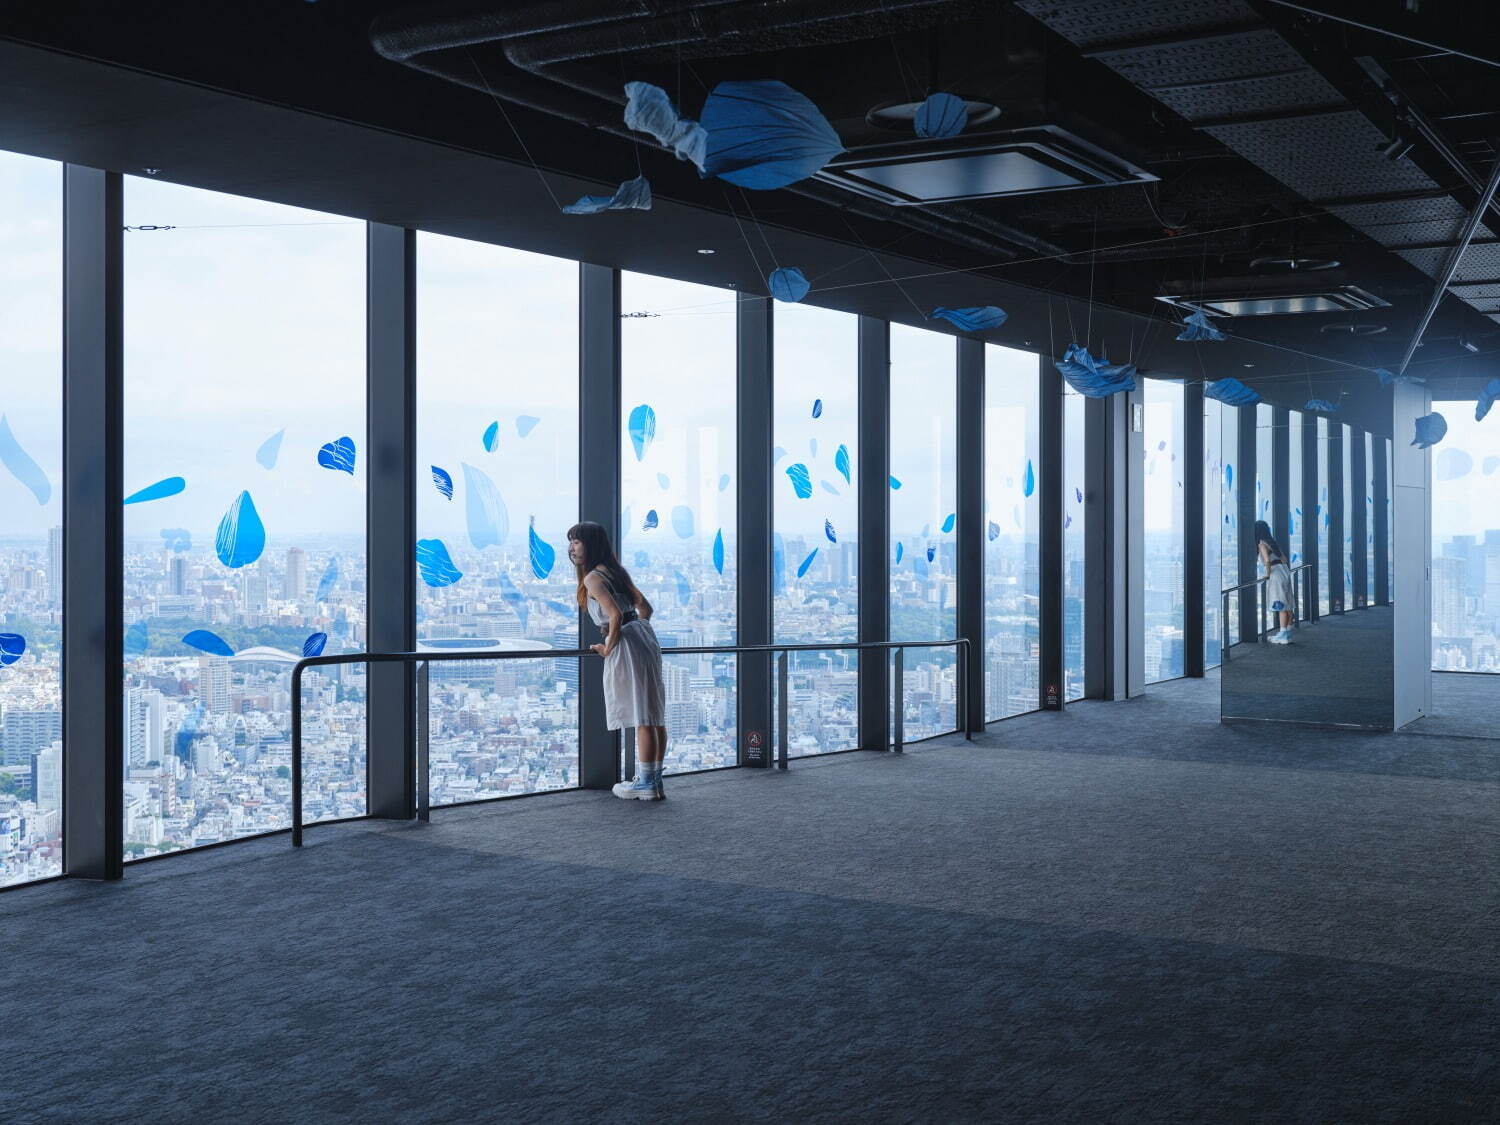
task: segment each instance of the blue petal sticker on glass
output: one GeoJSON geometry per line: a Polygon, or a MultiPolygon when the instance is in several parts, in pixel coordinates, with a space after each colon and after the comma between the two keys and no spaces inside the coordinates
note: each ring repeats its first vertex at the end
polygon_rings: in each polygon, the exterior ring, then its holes
{"type": "Polygon", "coordinates": [[[481,550],[489,546],[502,546],[508,535],[508,513],[504,503],[492,480],[481,470],[466,463],[461,463],[465,481],[467,529],[472,547],[481,550]]]}
{"type": "Polygon", "coordinates": [[[655,476],[659,485],[664,490],[670,489],[671,485],[670,477],[663,473],[659,473],[655,476]]]}
{"type": "Polygon", "coordinates": [[[494,452],[498,444],[498,437],[499,425],[498,421],[493,421],[486,428],[482,436],[482,444],[486,452],[494,452]]]}
{"type": "Polygon", "coordinates": [[[315,601],[321,602],[327,600],[334,588],[339,578],[339,566],[337,556],[333,556],[329,561],[320,579],[315,596],[315,601]]]}
{"type": "Polygon", "coordinates": [[[823,410],[823,402],[821,398],[816,398],[813,403],[811,413],[812,419],[818,419],[822,416],[823,410]]]}
{"type": "Polygon", "coordinates": [[[519,621],[523,634],[529,627],[529,607],[525,597],[506,572],[502,570],[499,575],[499,581],[502,598],[512,609],[519,621]]]}
{"type": "Polygon", "coordinates": [[[533,516],[528,529],[529,557],[533,574],[539,580],[544,580],[549,576],[555,564],[556,551],[553,547],[536,534],[533,516]]]}
{"type": "Polygon", "coordinates": [[[187,645],[213,655],[229,657],[234,655],[234,650],[224,639],[211,631],[200,629],[195,629],[183,636],[182,642],[187,645]]]}
{"type": "Polygon", "coordinates": [[[437,588],[449,586],[460,580],[463,576],[452,561],[447,548],[441,539],[434,538],[418,540],[416,544],[416,560],[421,578],[426,585],[437,588]]]}
{"type": "Polygon", "coordinates": [[[0,415],[0,460],[16,479],[32,493],[39,505],[45,505],[51,497],[51,485],[44,471],[24,450],[13,435],[7,419],[4,415],[0,415]]]}
{"type": "Polygon", "coordinates": [[[799,462],[791,465],[785,470],[788,477],[792,484],[796,496],[801,499],[811,498],[812,492],[812,485],[809,471],[806,465],[799,462]]]}
{"type": "Polygon", "coordinates": [[[722,576],[725,562],[725,549],[722,528],[716,534],[712,548],[712,561],[716,571],[722,576]]]}
{"type": "Polygon", "coordinates": [[[164,541],[163,548],[175,552],[183,552],[191,549],[191,536],[187,529],[177,528],[161,529],[160,534],[164,541]]]}
{"type": "Polygon", "coordinates": [[[521,415],[516,418],[515,423],[518,437],[523,438],[528,436],[540,421],[538,417],[527,415],[521,415]]]}
{"type": "Polygon", "coordinates": [[[165,498],[182,493],[185,489],[185,478],[175,476],[162,479],[141,489],[124,498],[123,504],[127,505],[148,502],[165,498]]]}
{"type": "Polygon", "coordinates": [[[258,448],[255,455],[257,461],[263,468],[270,470],[275,468],[286,429],[282,429],[268,437],[258,448]]]}
{"type": "Polygon", "coordinates": [[[684,505],[678,505],[673,508],[671,515],[671,521],[674,532],[682,539],[687,539],[692,537],[694,533],[694,517],[691,508],[684,505]]]}
{"type": "Polygon", "coordinates": [[[248,491],[242,491],[219,522],[214,551],[222,564],[232,569],[239,568],[254,562],[261,556],[265,546],[266,532],[248,491]]]}
{"type": "Polygon", "coordinates": [[[834,458],[835,469],[844,477],[846,483],[852,483],[850,456],[846,446],[841,443],[836,452],[834,458]]]}
{"type": "Polygon", "coordinates": [[[997,540],[1001,532],[999,525],[993,521],[989,521],[987,527],[987,536],[990,541],[997,540]]]}
{"type": "Polygon", "coordinates": [[[0,633],[0,666],[8,666],[16,663],[26,651],[26,641],[23,635],[16,633],[0,633]]]}
{"type": "Polygon", "coordinates": [[[941,531],[946,534],[952,532],[956,524],[956,513],[950,513],[944,520],[941,526],[941,531]]]}
{"type": "Polygon", "coordinates": [[[356,461],[356,452],[354,440],[346,435],[324,445],[319,450],[316,463],[325,468],[353,475],[356,461]]]}
{"type": "Polygon", "coordinates": [[[654,438],[656,429],[656,416],[652,407],[642,403],[631,410],[628,420],[628,430],[637,461],[642,461],[654,438]]]}
{"type": "Polygon", "coordinates": [[[889,485],[892,490],[899,490],[902,486],[902,482],[893,475],[889,475],[889,485]]]}
{"type": "Polygon", "coordinates": [[[655,530],[659,525],[659,517],[656,509],[649,509],[643,521],[642,530],[655,530]]]}
{"type": "Polygon", "coordinates": [[[1036,484],[1034,466],[1032,460],[1028,459],[1025,469],[1023,480],[1023,496],[1029,498],[1034,494],[1036,484]]]}
{"type": "Polygon", "coordinates": [[[802,561],[799,565],[797,571],[797,577],[800,578],[806,574],[819,552],[819,548],[814,548],[802,561]]]}
{"type": "Polygon", "coordinates": [[[825,519],[825,525],[824,529],[826,538],[832,543],[838,542],[834,526],[830,519],[825,519]]]}
{"type": "Polygon", "coordinates": [[[314,632],[305,639],[302,646],[302,657],[307,658],[322,656],[329,637],[326,632],[314,632]]]}
{"type": "Polygon", "coordinates": [[[721,493],[728,489],[730,482],[730,478],[729,474],[722,474],[719,479],[718,484],[718,489],[721,493]]]}
{"type": "Polygon", "coordinates": [[[435,465],[431,467],[433,482],[439,493],[449,500],[453,499],[454,486],[451,475],[445,470],[435,465]]]}

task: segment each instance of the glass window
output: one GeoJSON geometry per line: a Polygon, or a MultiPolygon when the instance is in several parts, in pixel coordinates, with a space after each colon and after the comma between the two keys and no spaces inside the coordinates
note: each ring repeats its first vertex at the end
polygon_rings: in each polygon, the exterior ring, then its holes
{"type": "Polygon", "coordinates": [[[1343,590],[1341,609],[1354,608],[1353,587],[1353,528],[1354,498],[1357,494],[1352,477],[1352,450],[1354,435],[1348,424],[1341,424],[1342,507],[1343,515],[1343,542],[1341,556],[1341,566],[1343,590]]]}
{"type": "Polygon", "coordinates": [[[1393,600],[1395,592],[1394,583],[1394,521],[1393,500],[1395,489],[1393,462],[1393,444],[1391,439],[1384,439],[1384,455],[1386,466],[1387,494],[1386,503],[1387,513],[1386,517],[1387,549],[1387,587],[1388,599],[1393,600]]]}
{"type": "Polygon", "coordinates": [[[1494,501],[1500,486],[1500,427],[1493,416],[1477,423],[1469,403],[1434,403],[1449,423],[1445,440],[1431,450],[1432,524],[1432,666],[1435,670],[1500,673],[1500,529],[1500,506],[1494,501]]]}
{"type": "MultiPolygon", "coordinates": [[[[1288,518],[1287,525],[1289,542],[1283,546],[1289,554],[1290,565],[1294,568],[1302,564],[1301,554],[1303,525],[1303,415],[1297,411],[1288,411],[1288,518]]],[[[1302,578],[1298,577],[1297,589],[1300,597],[1302,592],[1302,578]]]]}
{"type": "Polygon", "coordinates": [[[1147,684],[1184,675],[1183,633],[1185,620],[1184,548],[1185,544],[1183,462],[1180,457],[1183,441],[1183,385],[1147,378],[1144,391],[1145,412],[1144,433],[1144,665],[1147,684]]]}
{"type": "Polygon", "coordinates": [[[985,495],[986,517],[984,666],[987,720],[995,720],[1039,708],[1039,429],[1039,372],[1037,355],[994,345],[985,345],[985,495]]]}
{"type": "MultiPolygon", "coordinates": [[[[810,643],[858,640],[858,497],[857,493],[858,363],[857,318],[851,314],[780,302],[774,308],[774,443],[773,617],[776,642],[810,643]],[[806,481],[799,475],[787,475],[795,464],[806,467],[806,481]]],[[[858,652],[844,651],[789,653],[789,757],[858,748],[858,652]]]]}
{"type": "Polygon", "coordinates": [[[1257,520],[1265,522],[1274,529],[1273,499],[1275,492],[1274,426],[1274,410],[1268,403],[1256,404],[1256,498],[1255,511],[1257,520]]]}
{"type": "MultiPolygon", "coordinates": [[[[567,558],[566,530],[578,519],[578,266],[571,261],[421,232],[417,244],[417,534],[426,551],[441,550],[461,577],[419,567],[416,637],[424,650],[578,648],[577,576],[567,558]]],[[[578,659],[436,663],[429,668],[430,800],[436,805],[570,787],[578,785],[578,659]]]]}
{"type": "MultiPolygon", "coordinates": [[[[130,858],[283,828],[290,822],[290,669],[304,651],[359,652],[365,644],[365,228],[362,222],[145,179],[125,179],[124,220],[132,229],[125,237],[124,429],[125,849],[130,858]]],[[[316,669],[303,676],[304,816],[307,822],[365,812],[365,668],[351,665],[316,669]]]]}
{"type": "MultiPolygon", "coordinates": [[[[956,347],[955,338],[895,324],[890,326],[890,532],[893,543],[890,604],[890,639],[895,640],[938,640],[956,637],[956,347]]],[[[956,658],[952,649],[907,649],[904,655],[905,739],[911,741],[956,729],[956,658]]]]}
{"type": "Polygon", "coordinates": [[[1318,587],[1319,613],[1325,615],[1332,612],[1330,589],[1333,576],[1336,572],[1336,553],[1330,541],[1331,517],[1329,490],[1329,453],[1330,439],[1328,419],[1321,416],[1316,419],[1317,439],[1317,490],[1318,502],[1315,512],[1319,548],[1318,561],[1318,587]]]}
{"type": "Polygon", "coordinates": [[[0,362],[4,369],[4,398],[0,402],[0,511],[5,515],[0,537],[0,887],[58,875],[62,869],[62,701],[60,660],[62,617],[62,165],[26,156],[0,153],[0,247],[6,266],[0,274],[0,362]]]}
{"type": "MultiPolygon", "coordinates": [[[[622,500],[620,558],[655,609],[653,623],[662,647],[726,646],[736,644],[735,487],[737,401],[736,306],[733,292],[628,271],[622,275],[622,500]]],[[[666,765],[670,773],[736,765],[736,664],[733,656],[687,655],[664,658],[669,739],[666,765]]],[[[783,487],[792,488],[785,461],[775,467],[783,487]]],[[[787,560],[789,579],[803,560],[787,560]]]]}
{"type": "Polygon", "coordinates": [[[1085,690],[1085,417],[1084,398],[1069,389],[1064,396],[1064,486],[1063,493],[1064,637],[1065,702],[1083,698],[1085,690]]]}
{"type": "MultiPolygon", "coordinates": [[[[1240,583],[1238,550],[1239,535],[1236,475],[1239,458],[1239,408],[1225,407],[1219,411],[1220,429],[1220,445],[1223,461],[1223,470],[1220,477],[1222,519],[1220,523],[1221,590],[1231,589],[1240,583]]],[[[1221,596],[1220,605],[1227,605],[1223,626],[1227,646],[1240,642],[1239,593],[1229,595],[1227,604],[1221,596]]]]}
{"type": "Polygon", "coordinates": [[[1365,452],[1365,479],[1364,484],[1366,519],[1366,543],[1365,547],[1366,583],[1366,604],[1375,604],[1375,457],[1377,445],[1372,435],[1366,432],[1363,436],[1365,452]]]}
{"type": "Polygon", "coordinates": [[[1223,586],[1222,535],[1225,514],[1224,503],[1224,466],[1221,439],[1223,404],[1213,399],[1203,399],[1204,412],[1201,420],[1204,436],[1204,470],[1203,503],[1205,599],[1204,622],[1204,651],[1205,669],[1220,665],[1224,633],[1222,590],[1223,586]]]}

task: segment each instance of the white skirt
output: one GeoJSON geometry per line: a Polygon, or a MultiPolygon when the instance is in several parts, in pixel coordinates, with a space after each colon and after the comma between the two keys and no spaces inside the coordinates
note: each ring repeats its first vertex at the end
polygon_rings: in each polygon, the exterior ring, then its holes
{"type": "Polygon", "coordinates": [[[607,729],[614,730],[630,727],[666,725],[664,685],[660,647],[652,626],[646,621],[639,619],[622,624],[616,648],[603,660],[603,684],[607,729]]]}
{"type": "Polygon", "coordinates": [[[1266,590],[1267,606],[1272,612],[1284,610],[1289,612],[1293,610],[1294,602],[1293,581],[1290,570],[1285,563],[1276,563],[1268,573],[1266,590]]]}

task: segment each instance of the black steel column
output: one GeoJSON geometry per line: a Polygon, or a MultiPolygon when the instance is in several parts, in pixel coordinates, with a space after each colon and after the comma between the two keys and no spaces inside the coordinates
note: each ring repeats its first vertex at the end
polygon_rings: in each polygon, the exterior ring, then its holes
{"type": "MultiPolygon", "coordinates": [[[[737,644],[746,645],[770,644],[773,640],[772,575],[773,492],[772,475],[774,424],[773,302],[765,297],[737,294],[737,644]]],[[[769,654],[745,654],[737,658],[739,764],[754,767],[771,766],[772,696],[772,661],[769,654]]]]}
{"type": "Polygon", "coordinates": [[[1085,523],[1084,673],[1086,698],[1121,699],[1128,694],[1128,616],[1129,586],[1128,497],[1130,476],[1126,454],[1131,446],[1129,427],[1130,403],[1125,395],[1085,399],[1085,503],[1083,516],[1085,523]]]}
{"type": "Polygon", "coordinates": [[[1288,545],[1288,550],[1298,550],[1301,555],[1300,563],[1313,563],[1312,579],[1300,588],[1299,597],[1309,596],[1312,604],[1303,606],[1304,614],[1310,619],[1317,615],[1319,590],[1318,578],[1324,565],[1319,550],[1320,541],[1323,531],[1319,514],[1319,496],[1317,429],[1318,416],[1311,412],[1303,412],[1300,431],[1292,433],[1292,440],[1301,442],[1303,475],[1301,481],[1293,482],[1293,502],[1300,505],[1302,513],[1300,520],[1301,544],[1288,545]]]}
{"type": "MultiPolygon", "coordinates": [[[[1258,551],[1253,527],[1258,517],[1255,485],[1257,474],[1257,407],[1253,404],[1235,408],[1237,432],[1237,461],[1234,467],[1236,478],[1235,490],[1238,555],[1238,583],[1249,583],[1259,577],[1258,551]]],[[[1258,639],[1261,626],[1256,589],[1250,588],[1241,591],[1238,598],[1238,625],[1237,640],[1241,643],[1258,639]]]]}
{"type": "MultiPolygon", "coordinates": [[[[416,362],[415,231],[371,222],[367,227],[367,644],[371,652],[407,652],[415,649],[416,435],[416,362]]],[[[415,668],[408,664],[367,665],[367,791],[371,817],[405,819],[415,815],[415,668]]]]}
{"type": "MultiPolygon", "coordinates": [[[[1202,677],[1205,672],[1205,617],[1207,598],[1218,594],[1218,589],[1208,590],[1206,583],[1205,545],[1207,532],[1204,517],[1204,496],[1207,483],[1203,386],[1201,382],[1193,382],[1183,387],[1184,587],[1184,674],[1189,677],[1202,677]]],[[[1220,530],[1215,526],[1211,531],[1217,536],[1220,530]]]]}
{"type": "Polygon", "coordinates": [[[1373,438],[1374,452],[1374,493],[1373,512],[1375,584],[1372,594],[1372,604],[1386,605],[1390,603],[1390,540],[1391,489],[1385,453],[1390,440],[1377,436],[1373,438]]]}
{"type": "Polygon", "coordinates": [[[1290,543],[1290,528],[1291,498],[1298,494],[1298,490],[1289,480],[1290,450],[1290,412],[1286,407],[1273,406],[1272,454],[1274,467],[1272,483],[1272,518],[1270,522],[1274,536],[1289,554],[1293,549],[1290,543]]]}
{"type": "MultiPolygon", "coordinates": [[[[579,474],[580,519],[601,523],[616,545],[619,541],[621,412],[620,367],[620,280],[618,271],[608,267],[580,263],[580,300],[579,361],[580,365],[579,474]]],[[[620,777],[618,732],[607,731],[602,686],[602,661],[591,657],[580,662],[580,787],[608,790],[620,777]]],[[[585,613],[579,612],[584,647],[601,642],[603,637],[585,613]]]]}
{"type": "Polygon", "coordinates": [[[118,879],[123,869],[123,813],[124,743],[122,716],[123,660],[122,586],[123,582],[123,223],[121,175],[67,164],[64,168],[63,468],[62,497],[64,535],[62,680],[63,684],[63,800],[64,872],[91,879],[118,879]]]}
{"type": "MultiPolygon", "coordinates": [[[[858,324],[858,564],[859,641],[888,641],[890,592],[889,493],[890,462],[889,453],[890,379],[889,324],[885,321],[861,315],[858,324]]],[[[890,693],[889,660],[883,651],[862,652],[859,664],[859,746],[867,750],[886,750],[890,744],[890,693]]]]}
{"type": "Polygon", "coordinates": [[[1064,463],[1064,383],[1051,360],[1039,355],[1038,467],[1039,491],[1039,706],[1045,710],[1063,710],[1065,703],[1064,678],[1065,665],[1064,642],[1064,463]]]}
{"type": "Polygon", "coordinates": [[[1326,537],[1324,555],[1319,557],[1329,569],[1328,584],[1331,613],[1343,613],[1346,607],[1344,601],[1344,572],[1347,564],[1343,557],[1343,543],[1347,517],[1344,510],[1343,465],[1343,426],[1330,420],[1328,427],[1327,463],[1328,467],[1328,493],[1327,507],[1329,518],[1328,526],[1320,529],[1326,537]]]}
{"type": "Polygon", "coordinates": [[[984,490],[985,466],[985,345],[979,340],[959,338],[957,352],[957,635],[970,640],[967,682],[959,684],[960,698],[958,702],[960,729],[983,731],[986,717],[985,685],[984,490]]]}
{"type": "Polygon", "coordinates": [[[1353,603],[1355,607],[1363,607],[1369,604],[1367,549],[1370,504],[1366,497],[1366,442],[1364,431],[1352,431],[1351,436],[1350,461],[1351,493],[1351,510],[1348,514],[1350,535],[1349,567],[1352,579],[1353,603]]]}

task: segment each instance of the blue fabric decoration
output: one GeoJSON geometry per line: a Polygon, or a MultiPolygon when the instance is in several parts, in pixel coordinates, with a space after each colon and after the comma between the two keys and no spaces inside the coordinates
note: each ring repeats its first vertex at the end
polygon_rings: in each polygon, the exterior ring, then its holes
{"type": "Polygon", "coordinates": [[[1434,467],[1434,475],[1437,480],[1444,481],[1458,479],[1468,474],[1473,469],[1473,460],[1470,454],[1461,449],[1447,448],[1438,455],[1434,467]]]}
{"type": "Polygon", "coordinates": [[[1498,469],[1500,469],[1500,456],[1489,456],[1484,459],[1482,470],[1485,476],[1491,475],[1498,469]]]}
{"type": "Polygon", "coordinates": [[[694,533],[694,516],[691,508],[684,505],[678,505],[673,508],[671,515],[671,521],[674,532],[682,539],[690,539],[694,533]]]}
{"type": "Polygon", "coordinates": [[[1447,422],[1440,413],[1432,412],[1415,420],[1415,436],[1411,444],[1423,449],[1431,447],[1441,441],[1447,432],[1447,422]]]}
{"type": "Polygon", "coordinates": [[[527,437],[532,430],[539,424],[540,419],[534,416],[525,415],[521,415],[516,418],[515,423],[518,437],[523,438],[527,437]]]}
{"type": "Polygon", "coordinates": [[[265,529],[248,491],[242,491],[221,519],[216,535],[215,550],[217,557],[226,567],[237,569],[256,561],[264,550],[266,535],[265,529]]]}
{"type": "Polygon", "coordinates": [[[499,426],[498,421],[493,421],[485,430],[482,436],[482,443],[486,452],[492,452],[497,448],[498,442],[498,434],[499,426]]]}
{"type": "Polygon", "coordinates": [[[953,309],[940,306],[935,308],[927,315],[927,319],[943,319],[962,331],[972,333],[986,331],[1001,326],[1009,316],[1006,312],[995,306],[969,307],[953,309]]]}
{"type": "Polygon", "coordinates": [[[554,548],[536,534],[533,518],[528,529],[529,558],[533,574],[539,580],[545,580],[550,574],[555,564],[556,553],[554,548]]]}
{"type": "Polygon", "coordinates": [[[702,171],[744,188],[763,190],[782,188],[810,177],[845,149],[837,134],[810,100],[782,82],[770,80],[719,83],[706,99],[700,122],[707,135],[702,171]]]}
{"type": "Polygon", "coordinates": [[[718,529],[712,547],[711,558],[716,571],[721,575],[723,574],[725,559],[725,549],[722,529],[718,529]]]}
{"type": "Polygon", "coordinates": [[[509,530],[507,509],[494,483],[483,471],[466,463],[461,463],[465,481],[467,530],[472,546],[480,551],[489,546],[502,546],[508,535],[509,530]]]}
{"type": "Polygon", "coordinates": [[[1313,398],[1308,400],[1305,404],[1304,410],[1325,413],[1333,413],[1338,409],[1338,405],[1331,403],[1326,400],[1313,398]]]}
{"type": "Polygon", "coordinates": [[[670,479],[665,473],[658,473],[656,477],[658,484],[664,490],[670,489],[670,479]]]}
{"type": "Polygon", "coordinates": [[[1083,495],[1081,489],[1075,486],[1075,500],[1078,504],[1083,502],[1083,495]]]}
{"type": "Polygon", "coordinates": [[[229,657],[234,655],[234,651],[230,645],[219,636],[211,631],[200,629],[194,629],[182,637],[182,643],[213,655],[229,657]]]}
{"type": "Polygon", "coordinates": [[[1495,401],[1500,397],[1500,379],[1490,379],[1481,390],[1476,403],[1475,420],[1480,422],[1486,417],[1495,401]]]}
{"type": "Polygon", "coordinates": [[[1185,329],[1175,338],[1179,341],[1194,342],[1216,342],[1225,340],[1226,336],[1223,332],[1213,327],[1205,313],[1199,311],[1191,314],[1184,321],[1185,329]]]}
{"type": "Polygon", "coordinates": [[[165,478],[126,497],[122,503],[127,505],[147,502],[169,497],[183,492],[185,488],[185,481],[181,476],[165,478]]]}
{"type": "Polygon", "coordinates": [[[681,160],[686,160],[701,169],[704,163],[707,134],[704,128],[696,122],[681,116],[664,90],[652,84],[632,81],[625,84],[627,100],[624,112],[624,123],[631,130],[648,133],[681,160]]]}
{"type": "Polygon", "coordinates": [[[1261,396],[1242,382],[1232,377],[1227,377],[1207,383],[1204,390],[1205,397],[1236,407],[1254,404],[1261,401],[1261,396]]]}
{"type": "Polygon", "coordinates": [[[519,621],[523,633],[528,629],[529,619],[529,607],[525,597],[505,571],[501,571],[499,575],[499,581],[502,599],[511,606],[519,621]]]}
{"type": "Polygon", "coordinates": [[[431,469],[433,482],[439,493],[449,500],[453,500],[453,481],[451,476],[446,470],[434,465],[431,469]]]}
{"type": "MultiPolygon", "coordinates": [[[[814,400],[811,410],[811,415],[813,419],[819,419],[823,412],[823,403],[820,397],[814,400]]],[[[814,455],[816,455],[815,448],[814,449],[814,455]]]]}
{"type": "Polygon", "coordinates": [[[147,652],[149,644],[149,634],[147,625],[143,622],[137,621],[126,630],[123,647],[125,655],[143,655],[147,652]]]}
{"type": "Polygon", "coordinates": [[[1023,496],[1029,498],[1034,494],[1036,485],[1035,473],[1033,463],[1030,459],[1028,459],[1023,480],[1023,496]]]}
{"type": "Polygon", "coordinates": [[[588,215],[613,210],[650,210],[652,205],[652,195],[649,183],[643,175],[621,183],[611,195],[584,195],[573,203],[563,206],[561,210],[565,214],[588,215]]]}
{"type": "Polygon", "coordinates": [[[892,490],[899,490],[902,486],[902,482],[893,475],[889,475],[889,485],[892,490]]]}
{"type": "Polygon", "coordinates": [[[915,133],[918,137],[943,140],[961,133],[968,123],[968,111],[964,99],[945,93],[933,93],[924,100],[915,113],[913,121],[915,133]]]}
{"type": "Polygon", "coordinates": [[[656,427],[656,416],[652,407],[646,404],[641,404],[631,410],[628,420],[628,430],[637,461],[641,461],[654,439],[656,427]]]}
{"type": "Polygon", "coordinates": [[[449,586],[460,580],[464,576],[453,563],[446,546],[440,538],[418,540],[416,544],[416,559],[420,575],[426,585],[437,588],[449,586]]]}
{"type": "Polygon", "coordinates": [[[898,541],[895,554],[895,562],[898,566],[901,563],[904,552],[904,544],[898,541]]]}
{"type": "Polygon", "coordinates": [[[825,519],[825,535],[830,542],[835,544],[838,542],[834,526],[830,519],[825,519]]]}
{"type": "Polygon", "coordinates": [[[819,484],[822,489],[828,494],[836,497],[841,495],[840,491],[832,484],[826,480],[820,480],[819,484]]]}
{"type": "Polygon", "coordinates": [[[852,484],[851,467],[850,457],[846,446],[841,443],[836,452],[834,458],[835,467],[844,478],[846,482],[852,484]]]}
{"type": "Polygon", "coordinates": [[[330,560],[319,582],[314,599],[319,602],[326,600],[331,593],[339,578],[339,566],[337,556],[333,556],[330,560]]]}
{"type": "Polygon", "coordinates": [[[926,560],[930,563],[934,560],[936,552],[936,546],[929,546],[926,551],[926,560]]]}
{"type": "Polygon", "coordinates": [[[275,469],[285,431],[283,428],[270,436],[259,446],[255,455],[257,462],[264,468],[268,470],[275,469]]]}
{"type": "Polygon", "coordinates": [[[1287,609],[1287,606],[1279,599],[1272,602],[1271,609],[1272,611],[1279,612],[1287,609]]]}
{"type": "Polygon", "coordinates": [[[8,666],[17,662],[26,651],[26,642],[23,635],[14,633],[0,633],[0,666],[8,666]]]}
{"type": "Polygon", "coordinates": [[[321,446],[317,456],[317,463],[327,469],[344,472],[353,475],[356,457],[355,442],[347,435],[321,446]]]}
{"type": "Polygon", "coordinates": [[[162,529],[160,533],[164,541],[163,548],[175,552],[181,552],[190,550],[192,545],[191,536],[187,529],[175,528],[171,529],[162,529]]]}
{"type": "Polygon", "coordinates": [[[39,505],[45,505],[50,498],[51,486],[47,476],[36,462],[28,455],[15,438],[4,415],[0,415],[0,461],[22,485],[32,492],[39,505]]]}
{"type": "Polygon", "coordinates": [[[797,571],[797,576],[799,579],[804,576],[812,564],[819,552],[819,548],[814,548],[799,565],[797,571]]]}
{"type": "Polygon", "coordinates": [[[1425,384],[1426,380],[1420,377],[1407,375],[1396,375],[1384,368],[1375,368],[1375,372],[1379,378],[1382,385],[1387,386],[1394,384],[1425,384]]]}
{"type": "Polygon", "coordinates": [[[788,303],[799,303],[811,289],[810,284],[800,269],[793,267],[784,267],[773,270],[768,279],[768,287],[770,294],[774,299],[788,303]]]}
{"type": "Polygon", "coordinates": [[[302,646],[302,654],[304,658],[318,657],[322,655],[328,640],[328,634],[324,632],[314,632],[307,637],[302,646]]]}
{"type": "Polygon", "coordinates": [[[944,520],[940,530],[944,533],[951,533],[955,527],[956,521],[956,513],[952,513],[944,520]]]}
{"type": "Polygon", "coordinates": [[[1232,490],[1233,486],[1234,474],[1232,464],[1226,464],[1224,468],[1225,486],[1226,490],[1232,490]]]}
{"type": "Polygon", "coordinates": [[[1112,365],[1103,357],[1093,357],[1084,346],[1071,345],[1061,361],[1054,361],[1054,365],[1073,389],[1086,397],[1101,398],[1124,391],[1136,390],[1136,367],[1132,364],[1112,365]]]}
{"type": "Polygon", "coordinates": [[[656,529],[659,525],[659,517],[656,509],[649,509],[643,521],[642,529],[647,531],[656,529]]]}
{"type": "Polygon", "coordinates": [[[793,486],[795,494],[800,499],[810,498],[812,494],[812,488],[809,470],[806,465],[799,462],[789,466],[785,471],[793,486]]]}
{"type": "Polygon", "coordinates": [[[1001,532],[999,525],[993,521],[989,521],[987,528],[987,536],[990,541],[997,540],[1001,532]]]}

